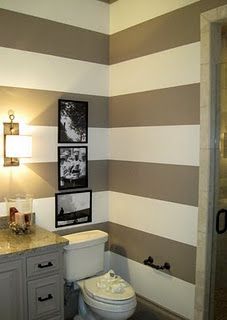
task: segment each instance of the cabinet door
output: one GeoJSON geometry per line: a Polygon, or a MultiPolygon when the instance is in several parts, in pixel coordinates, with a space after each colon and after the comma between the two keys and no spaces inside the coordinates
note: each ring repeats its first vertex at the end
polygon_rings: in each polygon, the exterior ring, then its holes
{"type": "Polygon", "coordinates": [[[24,306],[23,308],[24,303],[23,294],[24,294],[23,287],[22,282],[23,284],[22,273],[22,261],[18,260],[19,261],[10,261],[6,263],[0,263],[0,319],[9,320],[24,320],[24,306]]]}

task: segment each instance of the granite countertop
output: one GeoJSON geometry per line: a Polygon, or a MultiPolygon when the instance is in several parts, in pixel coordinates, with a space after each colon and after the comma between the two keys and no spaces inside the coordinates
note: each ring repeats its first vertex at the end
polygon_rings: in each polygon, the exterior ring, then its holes
{"type": "Polygon", "coordinates": [[[52,232],[46,230],[38,226],[34,225],[31,230],[32,232],[29,234],[17,235],[13,233],[10,229],[0,229],[0,257],[11,254],[20,254],[24,253],[28,251],[44,248],[56,246],[64,246],[68,244],[68,240],[52,232]]]}

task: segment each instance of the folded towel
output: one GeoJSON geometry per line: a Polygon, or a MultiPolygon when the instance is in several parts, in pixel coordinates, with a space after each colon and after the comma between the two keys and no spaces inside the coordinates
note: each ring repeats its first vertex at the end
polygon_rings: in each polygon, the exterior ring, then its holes
{"type": "Polygon", "coordinates": [[[111,270],[108,272],[98,280],[96,284],[98,288],[104,289],[107,292],[118,293],[122,293],[124,292],[126,287],[128,287],[128,285],[120,276],[116,275],[114,271],[112,270],[111,270]]]}

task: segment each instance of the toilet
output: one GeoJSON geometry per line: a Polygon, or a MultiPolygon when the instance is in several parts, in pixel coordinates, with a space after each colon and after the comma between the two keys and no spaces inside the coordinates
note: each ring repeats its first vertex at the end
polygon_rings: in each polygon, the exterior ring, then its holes
{"type": "Polygon", "coordinates": [[[73,319],[100,320],[125,320],[131,317],[135,310],[137,304],[134,289],[123,279],[111,270],[107,274],[102,274],[104,267],[104,253],[105,243],[108,239],[108,233],[98,230],[89,231],[76,233],[64,236],[69,241],[68,245],[64,247],[65,279],[68,282],[73,282],[75,286],[79,286],[80,290],[79,305],[79,311],[80,317],[77,316],[73,319]]]}

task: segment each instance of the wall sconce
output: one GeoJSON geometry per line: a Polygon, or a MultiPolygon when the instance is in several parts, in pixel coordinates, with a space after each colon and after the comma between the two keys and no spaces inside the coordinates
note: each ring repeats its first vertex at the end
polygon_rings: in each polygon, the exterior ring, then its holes
{"type": "Polygon", "coordinates": [[[19,166],[19,158],[31,157],[32,155],[32,137],[27,135],[19,135],[19,123],[14,123],[13,121],[15,117],[13,111],[11,110],[10,109],[9,114],[10,123],[4,123],[4,166],[19,166]]]}

